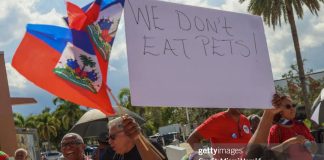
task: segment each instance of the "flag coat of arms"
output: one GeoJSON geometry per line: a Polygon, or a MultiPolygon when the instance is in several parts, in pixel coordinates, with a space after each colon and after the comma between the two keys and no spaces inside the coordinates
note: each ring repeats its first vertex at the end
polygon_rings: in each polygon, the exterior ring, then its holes
{"type": "Polygon", "coordinates": [[[68,17],[66,18],[69,28],[48,25],[34,24],[28,24],[25,35],[16,52],[12,61],[12,65],[19,72],[29,80],[40,87],[59,97],[84,106],[98,109],[107,114],[114,114],[107,92],[107,74],[109,58],[124,4],[124,0],[96,0],[82,9],[70,2],[67,2],[67,7],[68,17]]]}

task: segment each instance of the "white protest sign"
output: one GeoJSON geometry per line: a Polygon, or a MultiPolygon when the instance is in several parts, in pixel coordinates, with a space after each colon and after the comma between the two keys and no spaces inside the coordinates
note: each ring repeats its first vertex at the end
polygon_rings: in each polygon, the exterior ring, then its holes
{"type": "Polygon", "coordinates": [[[158,1],[138,0],[125,0],[125,19],[127,50],[132,104],[136,106],[165,106],[188,107],[207,107],[216,108],[220,107],[249,108],[271,108],[271,97],[275,91],[271,68],[262,21],[260,17],[212,9],[202,8],[158,1]]]}

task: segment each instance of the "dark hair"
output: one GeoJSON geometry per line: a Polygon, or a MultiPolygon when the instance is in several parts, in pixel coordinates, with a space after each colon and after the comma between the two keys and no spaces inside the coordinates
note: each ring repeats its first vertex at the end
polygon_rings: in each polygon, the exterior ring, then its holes
{"type": "Polygon", "coordinates": [[[278,113],[274,116],[273,120],[273,124],[275,124],[279,122],[279,121],[282,117],[283,116],[279,113],[278,113]]]}
{"type": "MultiPolygon", "coordinates": [[[[286,99],[291,100],[290,96],[283,94],[277,92],[277,93],[274,94],[272,100],[272,104],[275,108],[276,107],[280,106],[281,102],[286,99]]],[[[277,123],[281,118],[282,117],[280,113],[277,113],[274,117],[273,119],[273,123],[277,123]]]]}
{"type": "Polygon", "coordinates": [[[249,115],[247,118],[252,126],[252,123],[256,123],[255,122],[259,123],[260,121],[260,117],[258,115],[255,114],[249,115]]]}
{"type": "Polygon", "coordinates": [[[272,104],[274,107],[279,106],[284,99],[287,99],[291,100],[290,96],[284,94],[276,93],[273,95],[272,102],[272,104]]]}

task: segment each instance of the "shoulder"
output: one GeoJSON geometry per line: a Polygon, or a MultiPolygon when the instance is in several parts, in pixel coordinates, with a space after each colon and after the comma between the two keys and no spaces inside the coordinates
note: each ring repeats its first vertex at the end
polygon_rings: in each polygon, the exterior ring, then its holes
{"type": "Polygon", "coordinates": [[[294,120],[294,124],[297,126],[302,127],[308,127],[303,123],[305,122],[294,120]]]}
{"type": "Polygon", "coordinates": [[[226,112],[220,112],[218,113],[217,113],[209,117],[208,119],[217,120],[226,118],[226,112]]]}
{"type": "Polygon", "coordinates": [[[220,112],[211,116],[202,123],[196,128],[196,131],[198,131],[200,135],[204,135],[208,134],[208,135],[212,132],[219,129],[220,126],[226,125],[223,123],[226,123],[226,117],[224,112],[220,112]],[[204,133],[205,132],[207,133],[204,133]]]}
{"type": "Polygon", "coordinates": [[[224,120],[226,117],[225,112],[220,112],[218,113],[217,113],[207,118],[202,124],[204,125],[216,122],[219,123],[220,120],[224,120]]]}
{"type": "Polygon", "coordinates": [[[279,130],[283,127],[279,126],[281,125],[276,124],[272,125],[270,129],[270,133],[278,132],[278,130],[279,130]]]}
{"type": "Polygon", "coordinates": [[[297,129],[305,130],[309,131],[309,128],[301,121],[294,121],[294,125],[296,126],[293,126],[297,129]]]}

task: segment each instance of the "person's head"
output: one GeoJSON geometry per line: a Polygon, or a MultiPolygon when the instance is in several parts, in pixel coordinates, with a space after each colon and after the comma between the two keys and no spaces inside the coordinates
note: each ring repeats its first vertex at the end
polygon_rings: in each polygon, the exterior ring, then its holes
{"type": "Polygon", "coordinates": [[[68,133],[62,138],[61,145],[61,151],[65,159],[70,160],[83,160],[84,158],[84,150],[86,146],[85,145],[83,140],[81,136],[75,133],[68,133]]]}
{"type": "Polygon", "coordinates": [[[8,160],[9,158],[9,157],[5,152],[1,151],[0,152],[0,160],[8,160]]]}
{"type": "Polygon", "coordinates": [[[295,118],[296,114],[296,112],[295,105],[293,105],[292,100],[289,96],[285,95],[281,95],[276,93],[276,94],[273,95],[272,104],[273,106],[277,108],[281,108],[283,109],[281,113],[277,116],[275,117],[275,121],[279,120],[280,118],[284,118],[289,120],[293,120],[295,118]]]}
{"type": "Polygon", "coordinates": [[[252,133],[254,133],[258,126],[260,121],[260,117],[257,115],[253,114],[249,116],[248,115],[248,119],[251,125],[251,129],[252,133]]]}
{"type": "Polygon", "coordinates": [[[225,111],[233,115],[240,115],[242,113],[243,109],[239,108],[229,108],[225,111]]]}
{"type": "Polygon", "coordinates": [[[124,154],[130,151],[135,145],[134,141],[128,136],[125,134],[123,126],[123,119],[120,117],[117,118],[112,120],[108,122],[109,137],[108,135],[109,140],[110,141],[108,141],[112,149],[118,154],[124,154]]]}
{"type": "Polygon", "coordinates": [[[27,150],[23,148],[20,148],[16,150],[14,156],[15,160],[26,160],[28,156],[28,154],[27,150]]]}

